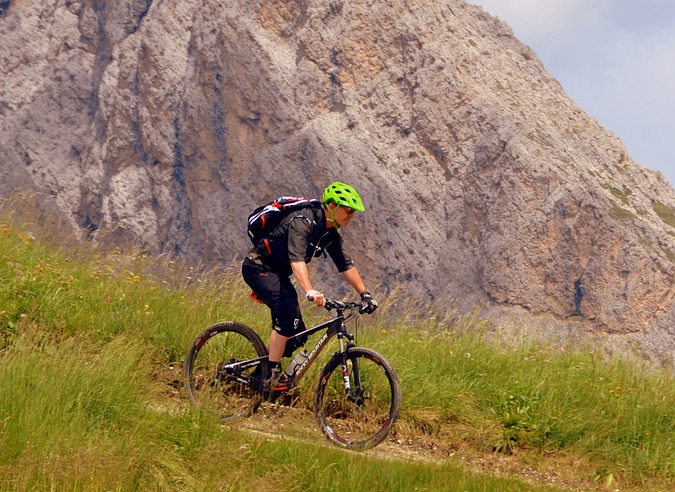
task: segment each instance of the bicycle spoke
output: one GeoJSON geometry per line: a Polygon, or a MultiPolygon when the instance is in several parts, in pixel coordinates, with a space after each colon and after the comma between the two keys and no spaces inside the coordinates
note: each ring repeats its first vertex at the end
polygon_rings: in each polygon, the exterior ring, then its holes
{"type": "Polygon", "coordinates": [[[186,387],[191,400],[206,410],[216,413],[224,420],[252,413],[260,403],[261,375],[266,368],[267,360],[264,345],[257,335],[253,331],[242,325],[230,323],[222,323],[210,327],[196,339],[188,354],[185,371],[186,387]]]}
{"type": "Polygon", "coordinates": [[[366,449],[379,443],[385,438],[398,415],[400,404],[400,390],[398,380],[391,366],[379,355],[367,349],[350,349],[347,361],[347,375],[343,374],[342,362],[336,358],[331,360],[324,370],[317,393],[316,410],[322,429],[328,438],[341,445],[353,449],[366,449]],[[345,386],[345,375],[349,383],[349,390],[345,386]]]}

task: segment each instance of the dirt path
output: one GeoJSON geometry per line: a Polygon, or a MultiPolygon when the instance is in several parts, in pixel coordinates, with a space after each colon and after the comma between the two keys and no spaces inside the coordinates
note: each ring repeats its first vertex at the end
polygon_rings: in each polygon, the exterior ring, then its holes
{"type": "MultiPolygon", "coordinates": [[[[490,474],[495,476],[517,478],[529,484],[553,486],[566,490],[592,492],[642,492],[650,487],[620,487],[615,483],[608,487],[604,480],[591,480],[587,478],[593,465],[576,457],[555,453],[545,454],[516,450],[510,453],[501,453],[481,451],[457,439],[441,436],[431,437],[418,432],[405,432],[399,428],[395,434],[379,445],[365,453],[379,459],[406,462],[422,462],[458,466],[477,474],[490,474]]],[[[304,408],[299,404],[290,406],[279,403],[264,403],[253,416],[237,421],[237,428],[242,428],[269,439],[290,440],[316,445],[334,446],[322,435],[314,413],[304,408]]],[[[172,368],[171,382],[162,393],[164,402],[168,396],[174,411],[189,406],[177,368],[172,368]]]]}
{"type": "MultiPolygon", "coordinates": [[[[579,491],[604,491],[611,490],[597,483],[569,477],[567,473],[575,468],[574,464],[549,457],[537,457],[537,462],[546,464],[546,469],[536,469],[526,464],[528,460],[526,455],[522,454],[479,453],[469,448],[426,437],[404,436],[399,432],[376,447],[364,453],[382,460],[408,462],[412,461],[459,466],[475,473],[517,478],[531,484],[555,486],[563,489],[579,491]]],[[[321,433],[316,418],[312,412],[304,409],[276,404],[265,404],[251,417],[243,420],[240,425],[249,431],[269,439],[289,440],[314,444],[325,444],[328,448],[333,446],[321,433]]],[[[620,491],[627,492],[627,488],[620,491]]]]}

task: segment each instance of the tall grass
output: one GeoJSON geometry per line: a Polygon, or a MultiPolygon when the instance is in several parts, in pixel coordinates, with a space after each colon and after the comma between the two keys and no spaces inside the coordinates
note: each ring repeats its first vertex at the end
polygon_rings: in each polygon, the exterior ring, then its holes
{"type": "Polygon", "coordinates": [[[385,331],[379,345],[399,371],[405,392],[404,411],[401,427],[407,426],[432,436],[449,436],[453,441],[468,442],[487,453],[511,454],[525,450],[535,450],[542,455],[571,455],[588,463],[588,478],[615,480],[619,477],[626,483],[636,484],[658,478],[672,485],[675,474],[675,440],[673,430],[675,423],[675,384],[671,374],[660,372],[647,364],[640,366],[618,357],[608,360],[600,347],[585,347],[576,351],[562,351],[540,344],[525,344],[516,347],[488,340],[490,329],[485,322],[471,317],[451,326],[431,321],[399,325],[385,331]]]}
{"type": "MultiPolygon", "coordinates": [[[[358,331],[359,343],[383,352],[398,371],[404,392],[403,409],[393,442],[418,442],[441,451],[439,463],[382,460],[378,453],[347,453],[326,445],[317,432],[316,441],[272,440],[242,431],[239,426],[221,427],[215,419],[188,407],[181,386],[181,362],[193,338],[206,326],[220,320],[235,319],[257,329],[265,340],[269,331],[269,314],[250,300],[236,269],[208,270],[192,268],[167,257],[151,257],[139,251],[104,250],[93,244],[80,244],[34,224],[20,209],[21,200],[0,199],[0,487],[4,490],[342,490],[350,488],[381,490],[554,490],[514,479],[475,473],[445,457],[457,454],[479,461],[499,461],[553,475],[569,474],[571,483],[585,490],[671,490],[675,482],[675,386],[672,375],[617,358],[609,360],[592,346],[564,352],[542,344],[503,345],[491,336],[492,327],[475,313],[463,317],[398,296],[390,295],[358,331]]],[[[301,389],[298,406],[311,409],[314,378],[310,375],[301,389]]],[[[324,311],[307,309],[307,324],[326,319],[324,311]]]]}

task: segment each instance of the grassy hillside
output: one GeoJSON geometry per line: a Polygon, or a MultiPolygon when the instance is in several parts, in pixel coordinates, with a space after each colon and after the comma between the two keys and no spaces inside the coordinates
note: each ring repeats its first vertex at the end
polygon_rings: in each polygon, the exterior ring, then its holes
{"type": "MultiPolygon", "coordinates": [[[[328,445],[309,412],[315,380],[310,373],[292,407],[268,406],[253,418],[226,426],[189,406],[182,390],[182,360],[193,338],[210,323],[233,318],[256,329],[267,339],[269,321],[267,311],[250,300],[236,270],[199,271],[163,257],[150,257],[137,251],[104,251],[90,244],[77,244],[56,225],[36,225],[26,213],[26,198],[0,199],[0,491],[69,490],[245,491],[314,490],[434,491],[647,490],[672,490],[675,483],[675,383],[671,376],[602,356],[590,348],[564,354],[542,345],[504,346],[488,340],[489,326],[477,315],[460,318],[392,295],[375,315],[364,318],[358,341],[383,353],[397,367],[404,393],[403,412],[394,437],[368,453],[349,453],[328,445]]],[[[325,313],[306,305],[308,322],[324,319],[325,313]]]]}

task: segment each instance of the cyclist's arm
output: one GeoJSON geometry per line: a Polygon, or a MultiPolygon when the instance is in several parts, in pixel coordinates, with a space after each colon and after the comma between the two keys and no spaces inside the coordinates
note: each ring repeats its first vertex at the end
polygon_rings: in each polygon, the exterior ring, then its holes
{"type": "MultiPolygon", "coordinates": [[[[296,280],[302,289],[307,293],[314,290],[311,283],[307,265],[305,261],[305,256],[311,233],[312,222],[302,215],[298,215],[289,221],[288,238],[288,252],[291,269],[296,280]]],[[[314,295],[312,302],[322,308],[325,304],[325,297],[322,295],[314,295]]]]}
{"type": "Polygon", "coordinates": [[[329,254],[339,271],[350,285],[354,288],[358,294],[363,294],[367,289],[358,271],[349,255],[343,246],[342,237],[336,233],[333,241],[326,248],[329,254]]]}
{"type": "Polygon", "coordinates": [[[356,267],[351,267],[341,273],[346,280],[354,289],[359,294],[361,294],[367,290],[367,289],[356,267]]]}
{"type": "MultiPolygon", "coordinates": [[[[294,277],[302,289],[307,293],[314,290],[309,277],[309,273],[307,265],[304,261],[293,261],[291,265],[294,277]]],[[[322,294],[317,296],[314,296],[313,303],[319,307],[323,307],[325,304],[325,298],[322,294]]]]}
{"type": "Polygon", "coordinates": [[[339,272],[343,273],[347,270],[353,268],[353,262],[343,245],[342,239],[340,235],[336,233],[333,233],[333,237],[330,243],[326,246],[326,250],[336,266],[339,272]]]}

